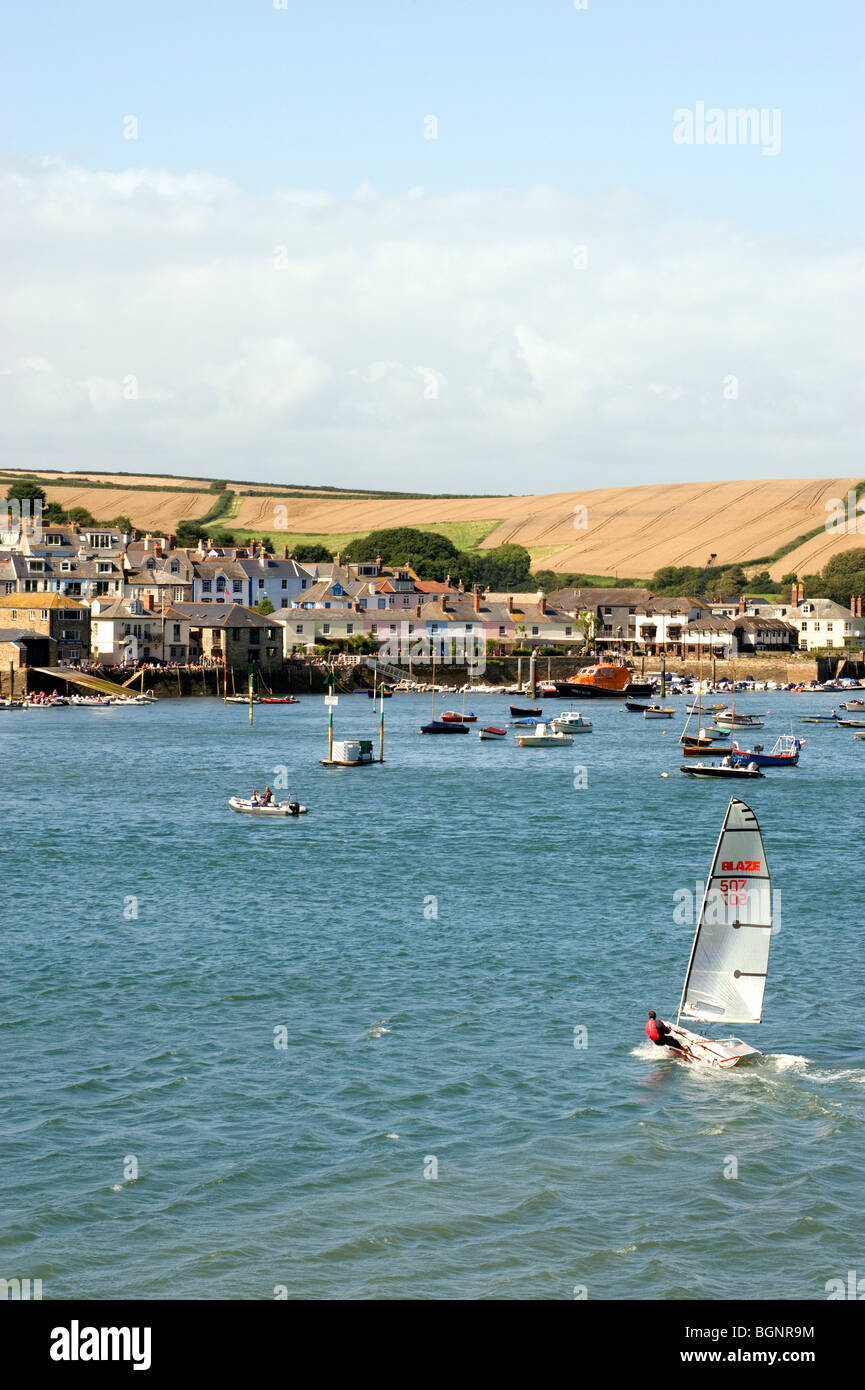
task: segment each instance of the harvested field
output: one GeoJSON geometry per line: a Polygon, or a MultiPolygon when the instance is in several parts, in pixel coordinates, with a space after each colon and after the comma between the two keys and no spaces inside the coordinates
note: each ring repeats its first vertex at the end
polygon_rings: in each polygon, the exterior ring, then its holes
{"type": "MultiPolygon", "coordinates": [[[[356,498],[337,493],[326,496],[264,490],[257,496],[233,496],[233,507],[222,523],[255,536],[316,537],[339,539],[384,527],[409,526],[441,530],[461,548],[516,542],[528,547],[538,565],[560,571],[648,577],[662,565],[704,565],[713,553],[716,565],[762,561],[775,578],[790,570],[800,574],[818,570],[832,554],[865,543],[865,536],[824,532],[831,499],[844,498],[860,481],[854,478],[835,478],[650,485],[524,496],[437,498],[356,498]],[[819,533],[775,561],[764,561],[781,547],[814,530],[819,533]]],[[[141,531],[170,532],[180,520],[201,518],[212,506],[216,497],[200,491],[169,491],[193,480],[105,475],[129,485],[104,489],[52,483],[43,475],[49,498],[65,507],[83,506],[100,521],[126,514],[141,531]],[[145,491],[160,481],[167,490],[145,491]]]]}

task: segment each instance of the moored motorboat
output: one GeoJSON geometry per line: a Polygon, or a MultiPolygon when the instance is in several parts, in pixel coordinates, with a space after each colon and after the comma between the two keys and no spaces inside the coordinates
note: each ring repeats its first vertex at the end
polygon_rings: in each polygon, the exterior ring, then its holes
{"type": "Polygon", "coordinates": [[[684,773],[690,776],[700,778],[735,779],[751,779],[762,778],[764,775],[758,766],[753,762],[746,766],[734,766],[726,759],[720,764],[711,765],[699,763],[689,765],[683,764],[680,769],[684,773]]]}
{"type": "Polygon", "coordinates": [[[737,714],[733,710],[714,713],[714,724],[717,729],[728,732],[735,728],[756,728],[763,727],[763,720],[761,716],[753,714],[737,714]]]}
{"type": "Polygon", "coordinates": [[[837,726],[842,728],[865,729],[865,719],[837,719],[837,726]]]}
{"type": "Polygon", "coordinates": [[[477,716],[472,712],[461,713],[453,711],[446,711],[441,716],[442,721],[446,722],[467,723],[472,723],[477,722],[477,716]]]}
{"type": "Polygon", "coordinates": [[[592,732],[592,723],[583,717],[579,711],[567,710],[562,714],[555,717],[548,723],[554,732],[579,733],[587,733],[592,732]]]}
{"type": "Polygon", "coordinates": [[[252,696],[251,701],[249,695],[238,695],[236,694],[229,697],[224,697],[224,703],[239,704],[241,705],[258,704],[262,703],[262,697],[255,695],[252,696]]]}
{"type": "Polygon", "coordinates": [[[652,683],[634,681],[632,673],[628,667],[610,662],[584,668],[566,681],[555,683],[559,694],[571,697],[577,696],[589,698],[610,698],[651,696],[654,688],[652,683]]]}
{"type": "Polygon", "coordinates": [[[542,707],[519,707],[511,704],[509,707],[511,715],[516,718],[521,717],[535,716],[540,717],[542,714],[542,707]]]}
{"type": "Polygon", "coordinates": [[[644,702],[627,699],[625,701],[625,707],[628,712],[634,712],[643,713],[649,706],[644,702]]]}
{"type": "Polygon", "coordinates": [[[829,714],[821,714],[806,716],[800,716],[800,722],[828,724],[835,724],[840,720],[833,706],[829,714]]]}
{"type": "Polygon", "coordinates": [[[730,756],[731,766],[797,766],[801,749],[807,740],[800,740],[791,735],[781,735],[771,749],[766,753],[758,743],[752,750],[741,750],[734,739],[730,756]]]}
{"type": "MultiPolygon", "coordinates": [[[[301,703],[299,699],[293,696],[277,697],[269,696],[261,696],[257,702],[261,703],[274,705],[291,704],[301,703]]],[[[245,698],[242,703],[248,703],[248,698],[245,698]]]]}
{"type": "Polygon", "coordinates": [[[663,707],[655,704],[644,707],[643,714],[643,719],[669,719],[673,717],[675,710],[671,707],[663,707]]]}
{"type": "Polygon", "coordinates": [[[433,720],[420,728],[420,732],[424,734],[447,734],[468,733],[469,729],[467,725],[459,721],[453,721],[433,720]]]}
{"type": "Polygon", "coordinates": [[[532,733],[517,736],[517,745],[522,748],[534,748],[573,745],[573,738],[568,734],[554,731],[550,725],[540,723],[532,733]]]}

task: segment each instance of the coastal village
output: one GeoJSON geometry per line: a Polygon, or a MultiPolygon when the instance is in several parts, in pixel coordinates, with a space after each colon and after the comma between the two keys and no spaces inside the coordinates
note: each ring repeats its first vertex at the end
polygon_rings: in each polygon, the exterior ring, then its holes
{"type": "Polygon", "coordinates": [[[329,563],[299,563],[287,550],[275,555],[262,544],[221,547],[203,539],[195,548],[178,547],[172,535],[138,535],[107,526],[48,525],[32,531],[25,526],[0,536],[0,668],[5,678],[30,668],[218,665],[245,672],[251,662],[266,676],[303,657],[378,650],[389,661],[460,661],[460,652],[502,657],[518,652],[635,660],[658,657],[728,661],[760,655],[847,649],[852,654],[865,645],[863,595],[851,595],[849,608],[825,598],[809,598],[798,583],[783,603],[736,594],[711,601],[696,597],[658,597],[646,588],[565,588],[551,592],[497,592],[419,577],[410,565],[344,561],[337,551],[329,563]]]}

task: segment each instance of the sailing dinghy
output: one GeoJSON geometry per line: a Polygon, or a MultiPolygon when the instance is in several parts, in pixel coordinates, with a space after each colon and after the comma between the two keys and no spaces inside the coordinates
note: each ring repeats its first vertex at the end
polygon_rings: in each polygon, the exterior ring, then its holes
{"type": "Polygon", "coordinates": [[[700,912],[673,1034],[681,1043],[680,1057],[687,1061],[715,1067],[732,1067],[741,1060],[761,1055],[757,1049],[735,1037],[701,1035],[681,1026],[681,1018],[710,1025],[760,1024],[772,931],[771,884],[760,827],[750,806],[732,796],[722,826],[700,912]]]}

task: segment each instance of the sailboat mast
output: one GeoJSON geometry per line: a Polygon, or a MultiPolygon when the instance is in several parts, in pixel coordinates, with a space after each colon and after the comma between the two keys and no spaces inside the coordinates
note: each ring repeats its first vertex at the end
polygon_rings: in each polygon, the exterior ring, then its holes
{"type": "Polygon", "coordinates": [[[432,706],[431,721],[435,723],[435,653],[433,649],[431,654],[432,658],[432,706]]]}
{"type": "Polygon", "coordinates": [[[703,921],[707,899],[711,883],[711,870],[715,863],[733,803],[732,797],[718,837],[709,872],[704,887],[704,891],[685,977],[677,1013],[677,1026],[679,1025],[692,967],[703,921]]]}

